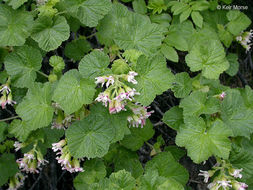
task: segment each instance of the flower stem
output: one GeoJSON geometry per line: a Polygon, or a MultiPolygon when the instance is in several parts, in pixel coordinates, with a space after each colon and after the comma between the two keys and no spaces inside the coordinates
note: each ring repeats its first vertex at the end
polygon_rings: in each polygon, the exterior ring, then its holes
{"type": "Polygon", "coordinates": [[[43,76],[48,78],[48,75],[40,71],[36,71],[43,76]]]}
{"type": "Polygon", "coordinates": [[[0,122],[7,121],[14,119],[19,118],[19,116],[12,116],[14,117],[7,118],[0,120],[0,122]]]}

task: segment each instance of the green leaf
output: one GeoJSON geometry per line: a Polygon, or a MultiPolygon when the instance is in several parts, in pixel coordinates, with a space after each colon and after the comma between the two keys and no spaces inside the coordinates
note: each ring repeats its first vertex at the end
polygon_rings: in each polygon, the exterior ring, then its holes
{"type": "Polygon", "coordinates": [[[228,69],[229,65],[229,64],[225,57],[226,56],[222,45],[219,41],[215,40],[210,40],[206,41],[200,41],[195,44],[188,54],[185,59],[187,64],[193,72],[202,70],[202,72],[203,76],[209,79],[218,79],[220,74],[227,69],[228,69]]]}
{"type": "Polygon", "coordinates": [[[158,187],[158,190],[168,190],[166,189],[175,190],[184,190],[183,184],[182,186],[180,183],[173,179],[168,179],[170,180],[167,180],[162,184],[158,187]]]}
{"type": "Polygon", "coordinates": [[[239,69],[238,56],[237,54],[230,53],[227,55],[227,59],[230,65],[230,67],[226,70],[227,71],[225,72],[231,76],[235,76],[237,73],[239,69]]]}
{"type": "Polygon", "coordinates": [[[172,19],[170,15],[166,13],[163,13],[159,15],[150,15],[150,19],[152,23],[160,24],[161,26],[168,27],[170,26],[170,23],[172,19]]]}
{"type": "Polygon", "coordinates": [[[99,50],[94,50],[94,51],[87,55],[80,61],[79,66],[79,70],[81,75],[86,78],[95,79],[95,77],[101,76],[106,74],[110,73],[110,69],[108,69],[108,66],[110,63],[109,57],[103,52],[99,50]]]}
{"type": "Polygon", "coordinates": [[[0,46],[22,46],[25,42],[26,38],[30,35],[31,26],[33,25],[33,19],[32,15],[24,11],[16,10],[14,10],[8,6],[1,3],[0,10],[0,18],[1,22],[0,29],[0,46]]]}
{"type": "Polygon", "coordinates": [[[231,33],[236,36],[240,34],[243,30],[247,29],[247,27],[251,24],[251,20],[242,12],[241,12],[238,10],[230,10],[226,15],[229,21],[229,23],[227,25],[227,30],[231,33]]]}
{"type": "Polygon", "coordinates": [[[92,27],[98,26],[97,25],[99,20],[101,20],[111,9],[111,1],[109,0],[77,0],[79,1],[74,0],[68,1],[70,0],[64,0],[64,1],[67,5],[67,11],[74,17],[80,20],[80,22],[87,26],[92,27]]]}
{"type": "Polygon", "coordinates": [[[230,89],[232,90],[230,90],[226,91],[226,96],[222,102],[221,107],[221,117],[225,124],[233,131],[233,135],[236,136],[244,136],[248,138],[250,138],[250,134],[253,133],[253,110],[245,107],[243,99],[239,91],[230,89]]]}
{"type": "Polygon", "coordinates": [[[253,101],[252,103],[253,95],[253,91],[250,86],[246,85],[245,88],[241,89],[240,90],[242,98],[243,96],[244,103],[247,108],[249,108],[253,109],[253,101]]]}
{"type": "Polygon", "coordinates": [[[180,126],[184,123],[183,116],[183,110],[177,106],[172,107],[169,111],[168,109],[167,113],[166,111],[163,117],[163,122],[173,129],[177,131],[178,131],[180,126]]]}
{"type": "Polygon", "coordinates": [[[120,59],[118,59],[114,61],[112,65],[112,69],[111,67],[113,73],[116,74],[126,74],[128,73],[130,69],[128,65],[125,61],[126,60],[120,59]]]}
{"type": "Polygon", "coordinates": [[[139,157],[136,152],[133,152],[126,149],[122,147],[121,147],[117,149],[118,151],[114,156],[114,162],[113,160],[114,166],[114,170],[117,171],[125,169],[126,171],[130,172],[133,177],[136,178],[137,178],[143,174],[143,168],[141,162],[139,161],[139,157]]]}
{"type": "Polygon", "coordinates": [[[8,4],[10,7],[11,5],[13,9],[16,9],[23,5],[24,3],[28,1],[29,0],[10,0],[8,4]]]}
{"type": "Polygon", "coordinates": [[[202,28],[203,20],[203,18],[201,14],[197,11],[193,11],[191,14],[191,17],[195,25],[201,28],[202,28]]]}
{"type": "Polygon", "coordinates": [[[109,146],[114,136],[114,131],[112,127],[109,127],[103,124],[105,119],[99,114],[95,115],[89,116],[80,121],[75,122],[68,128],[66,132],[66,136],[68,141],[68,146],[70,150],[71,155],[72,155],[77,158],[81,158],[85,157],[89,158],[102,157],[108,152],[109,146]]]}
{"type": "Polygon", "coordinates": [[[109,189],[118,190],[132,190],[135,186],[135,180],[131,175],[130,173],[124,170],[121,170],[115,173],[111,174],[109,179],[110,179],[109,189]]]}
{"type": "Polygon", "coordinates": [[[23,46],[18,48],[17,49],[17,50],[11,53],[5,57],[5,67],[7,71],[7,73],[15,79],[14,85],[17,87],[22,87],[20,88],[28,87],[32,85],[36,78],[36,71],[39,71],[41,67],[42,57],[39,50],[36,49],[28,46],[23,46]]]}
{"type": "Polygon", "coordinates": [[[53,117],[54,110],[51,105],[52,92],[52,88],[50,83],[43,83],[45,84],[38,83],[34,83],[28,91],[27,94],[21,103],[17,105],[16,111],[18,115],[22,118],[22,120],[26,122],[29,127],[30,132],[31,131],[40,128],[48,126],[51,122],[53,117]]]}
{"type": "Polygon", "coordinates": [[[144,0],[134,0],[132,3],[134,11],[137,13],[142,14],[146,14],[147,13],[147,9],[146,4],[144,0]]]}
{"type": "Polygon", "coordinates": [[[50,51],[55,49],[59,47],[62,43],[64,41],[68,39],[70,34],[69,26],[64,16],[57,16],[53,18],[49,17],[39,17],[35,22],[33,26],[32,33],[31,37],[37,42],[38,42],[40,48],[46,51],[50,51]]]}
{"type": "Polygon", "coordinates": [[[15,120],[12,121],[8,130],[10,134],[16,135],[15,136],[19,141],[24,142],[27,138],[29,135],[31,131],[30,127],[27,123],[27,122],[15,119],[15,120]]]}
{"type": "Polygon", "coordinates": [[[130,133],[127,124],[127,117],[129,116],[129,112],[121,112],[117,114],[110,114],[107,107],[106,109],[101,103],[97,103],[99,104],[92,105],[91,110],[92,115],[91,118],[94,116],[99,115],[103,118],[104,118],[103,124],[109,128],[113,128],[113,132],[114,131],[111,135],[113,135],[112,143],[116,142],[123,139],[124,135],[130,133]]]}
{"type": "Polygon", "coordinates": [[[183,108],[183,113],[185,117],[188,116],[198,116],[202,114],[212,114],[218,112],[220,109],[219,99],[213,97],[207,98],[207,94],[200,91],[195,91],[181,101],[179,107],[182,108],[183,108]]]}
{"type": "Polygon", "coordinates": [[[116,26],[114,34],[114,40],[117,45],[121,48],[125,50],[130,49],[135,49],[139,50],[144,53],[148,54],[152,54],[155,53],[158,48],[161,44],[161,42],[163,38],[163,30],[159,25],[151,23],[148,17],[134,13],[130,14],[128,17],[121,18],[121,20],[117,26],[116,26]]]}
{"type": "Polygon", "coordinates": [[[6,136],[7,127],[8,127],[7,123],[3,122],[1,122],[0,125],[0,143],[5,140],[6,136]]]}
{"type": "Polygon", "coordinates": [[[170,152],[162,152],[158,154],[154,157],[154,158],[146,163],[145,167],[145,171],[146,173],[151,172],[155,170],[158,170],[159,175],[167,178],[168,179],[173,179],[182,184],[183,185],[185,185],[187,183],[189,176],[189,175],[186,169],[181,165],[177,162],[176,162],[174,158],[170,152]]]}
{"type": "Polygon", "coordinates": [[[182,51],[187,51],[188,49],[188,44],[186,40],[181,34],[176,31],[170,31],[166,37],[164,41],[167,45],[174,47],[179,50],[182,51]]]}
{"type": "Polygon", "coordinates": [[[133,151],[135,151],[139,149],[146,141],[153,137],[154,133],[153,127],[152,123],[148,120],[147,119],[147,124],[142,128],[132,128],[130,129],[131,133],[130,135],[126,135],[122,141],[121,142],[122,145],[127,148],[133,151]]]}
{"type": "Polygon", "coordinates": [[[167,151],[171,153],[176,161],[179,161],[186,153],[187,152],[183,149],[182,149],[175,145],[171,145],[164,147],[164,151],[167,151]]]}
{"type": "Polygon", "coordinates": [[[76,190],[88,190],[90,185],[93,183],[100,182],[98,181],[106,176],[106,168],[102,160],[98,159],[93,159],[85,162],[83,167],[84,171],[84,172],[78,174],[76,178],[74,180],[74,186],[76,190]]]}
{"type": "Polygon", "coordinates": [[[136,85],[136,89],[141,95],[137,97],[136,96],[136,100],[145,106],[150,104],[154,99],[156,95],[160,95],[161,94],[165,91],[172,87],[172,83],[174,80],[174,76],[171,72],[167,67],[165,58],[159,55],[156,56],[149,60],[144,56],[141,56],[138,60],[136,67],[136,71],[139,75],[135,78],[138,82],[139,83],[136,85]]]}
{"type": "Polygon", "coordinates": [[[187,21],[187,19],[190,15],[192,11],[192,10],[189,6],[189,8],[182,12],[180,16],[180,23],[184,22],[186,19],[187,21]]]}
{"type": "Polygon", "coordinates": [[[167,45],[168,44],[162,44],[161,49],[161,51],[165,57],[169,60],[177,63],[179,58],[178,57],[177,51],[172,47],[167,45]]]}
{"type": "Polygon", "coordinates": [[[226,30],[225,29],[223,25],[217,24],[218,32],[218,34],[220,39],[227,48],[230,46],[233,40],[233,35],[229,32],[226,30]]]}
{"type": "Polygon", "coordinates": [[[4,185],[8,180],[8,178],[14,176],[18,171],[18,166],[15,160],[15,155],[13,154],[8,154],[6,153],[0,156],[0,186],[4,185]]]}
{"type": "Polygon", "coordinates": [[[78,61],[82,59],[84,55],[90,51],[91,50],[91,46],[89,42],[87,40],[83,39],[76,39],[78,40],[74,40],[67,44],[65,48],[64,53],[67,57],[76,61],[78,61]]]}
{"type": "Polygon", "coordinates": [[[138,59],[142,54],[143,56],[143,53],[139,51],[134,49],[129,49],[131,50],[126,50],[122,55],[124,58],[132,63],[137,63],[138,59]]]}
{"type": "Polygon", "coordinates": [[[117,27],[117,25],[118,25],[122,24],[121,19],[122,18],[129,16],[131,12],[129,11],[128,11],[127,7],[120,3],[113,3],[112,8],[108,15],[105,16],[104,19],[101,20],[97,28],[98,32],[96,34],[100,43],[110,46],[114,44],[114,38],[113,34],[114,34],[117,27]]]}
{"type": "Polygon", "coordinates": [[[60,72],[65,68],[65,64],[63,58],[59,56],[51,56],[49,60],[49,64],[54,68],[54,72],[60,72]]]}
{"type": "Polygon", "coordinates": [[[170,6],[172,5],[171,10],[172,13],[173,11],[173,15],[178,15],[183,12],[190,8],[191,7],[187,4],[183,2],[182,2],[173,1],[169,3],[169,7],[170,6]]]}
{"type": "Polygon", "coordinates": [[[188,74],[189,73],[183,72],[181,73],[179,73],[175,75],[175,82],[173,84],[172,90],[174,93],[175,97],[179,98],[183,98],[189,95],[192,90],[192,83],[191,79],[188,74]]]}
{"type": "Polygon", "coordinates": [[[228,137],[231,136],[231,130],[223,124],[222,120],[217,120],[212,123],[209,128],[202,118],[192,117],[185,120],[185,126],[181,127],[176,137],[176,144],[181,147],[186,147],[188,156],[196,163],[199,163],[206,160],[213,155],[218,156],[224,159],[227,159],[229,155],[231,147],[231,143],[228,137]]]}
{"type": "Polygon", "coordinates": [[[57,102],[63,109],[67,114],[70,114],[78,110],[85,104],[89,104],[93,101],[93,97],[95,93],[95,86],[96,86],[94,82],[86,78],[81,78],[81,76],[77,70],[71,70],[64,74],[64,75],[60,80],[54,92],[53,96],[53,100],[57,102]]]}

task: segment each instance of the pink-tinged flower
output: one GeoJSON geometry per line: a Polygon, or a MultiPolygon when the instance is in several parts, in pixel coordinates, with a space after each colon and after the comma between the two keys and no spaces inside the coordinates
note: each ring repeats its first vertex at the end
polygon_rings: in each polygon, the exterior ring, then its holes
{"type": "Polygon", "coordinates": [[[7,104],[14,106],[12,105],[16,104],[16,102],[12,100],[12,96],[11,93],[6,97],[5,93],[2,97],[1,96],[0,102],[2,109],[5,109],[7,104]]]}
{"type": "Polygon", "coordinates": [[[16,190],[24,184],[24,179],[25,181],[26,176],[25,176],[21,173],[17,172],[19,173],[16,173],[16,175],[10,178],[9,187],[7,190],[16,190]]]}
{"type": "Polygon", "coordinates": [[[15,150],[16,152],[22,148],[23,146],[23,144],[17,141],[16,140],[14,144],[15,150]]]}
{"type": "Polygon", "coordinates": [[[244,190],[248,188],[248,185],[244,183],[235,181],[233,182],[232,183],[233,189],[238,190],[244,190]]]}
{"type": "Polygon", "coordinates": [[[223,100],[225,98],[226,94],[227,93],[223,92],[219,95],[220,100],[223,100]]]}
{"type": "Polygon", "coordinates": [[[120,100],[113,100],[113,101],[109,103],[109,110],[110,114],[114,114],[120,112],[121,110],[125,110],[123,111],[127,110],[125,109],[125,105],[124,103],[119,101],[120,100]]]}
{"type": "Polygon", "coordinates": [[[105,92],[101,93],[98,95],[98,96],[95,100],[95,101],[100,102],[102,102],[105,107],[107,107],[108,101],[110,104],[111,101],[109,97],[109,94],[105,92]]]}
{"type": "Polygon", "coordinates": [[[94,79],[96,79],[95,83],[97,84],[101,83],[102,85],[101,84],[102,88],[107,79],[105,78],[107,77],[97,77],[94,79]]]}
{"type": "Polygon", "coordinates": [[[220,180],[222,181],[217,181],[218,186],[217,189],[217,190],[221,187],[225,190],[228,188],[232,187],[231,182],[232,181],[220,180]]]}
{"type": "Polygon", "coordinates": [[[63,146],[67,145],[66,144],[66,140],[64,139],[62,140],[57,143],[53,143],[52,145],[52,149],[55,153],[56,152],[60,150],[61,151],[63,146]]]}
{"type": "Polygon", "coordinates": [[[207,171],[200,170],[200,173],[197,175],[202,176],[204,177],[204,182],[207,183],[210,177],[209,172],[207,171]]]}
{"type": "Polygon", "coordinates": [[[240,168],[242,169],[233,169],[229,171],[229,174],[236,178],[242,178],[242,176],[241,171],[244,169],[240,168]]]}
{"type": "Polygon", "coordinates": [[[106,85],[107,89],[111,83],[112,86],[114,83],[114,77],[112,76],[110,76],[106,78],[107,80],[106,85]]]}
{"type": "Polygon", "coordinates": [[[133,71],[129,71],[128,75],[127,76],[127,81],[133,83],[133,84],[137,84],[137,81],[133,78],[139,74],[133,71]]]}

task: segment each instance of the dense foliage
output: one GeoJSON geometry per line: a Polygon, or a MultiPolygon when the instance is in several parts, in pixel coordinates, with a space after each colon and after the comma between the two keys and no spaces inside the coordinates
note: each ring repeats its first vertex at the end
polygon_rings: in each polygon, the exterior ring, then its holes
{"type": "Polygon", "coordinates": [[[179,190],[188,189],[236,190],[253,189],[253,92],[251,86],[252,73],[245,77],[240,70],[241,65],[249,64],[251,72],[253,68],[251,52],[253,30],[250,30],[251,20],[245,11],[253,7],[231,5],[232,0],[124,0],[120,1],[100,0],[0,0],[0,7],[0,183],[1,189],[72,189],[83,190],[179,190]],[[43,178],[50,179],[50,184],[40,182],[43,178]]]}

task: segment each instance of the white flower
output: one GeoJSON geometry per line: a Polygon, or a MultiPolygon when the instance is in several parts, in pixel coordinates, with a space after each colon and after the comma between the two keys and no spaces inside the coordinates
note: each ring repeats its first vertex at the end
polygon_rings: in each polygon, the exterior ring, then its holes
{"type": "Polygon", "coordinates": [[[207,183],[209,179],[210,175],[209,175],[208,171],[206,171],[200,170],[200,173],[197,175],[205,177],[204,178],[204,182],[207,183]]]}
{"type": "Polygon", "coordinates": [[[221,187],[225,190],[226,190],[227,187],[232,187],[231,182],[232,181],[227,181],[223,180],[221,181],[217,181],[218,185],[217,190],[221,187]]]}
{"type": "Polygon", "coordinates": [[[114,80],[113,76],[110,76],[106,78],[107,80],[106,85],[107,89],[109,85],[112,84],[113,85],[114,84],[114,80]]]}
{"type": "Polygon", "coordinates": [[[238,178],[242,178],[242,174],[240,172],[244,169],[240,168],[242,169],[235,169],[230,173],[233,177],[238,178]]]}
{"type": "Polygon", "coordinates": [[[127,76],[127,81],[133,83],[133,84],[137,84],[137,81],[133,78],[139,74],[133,71],[130,71],[127,76]]]}

